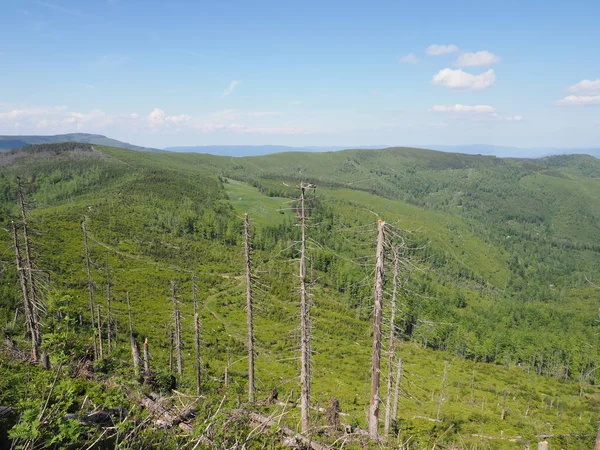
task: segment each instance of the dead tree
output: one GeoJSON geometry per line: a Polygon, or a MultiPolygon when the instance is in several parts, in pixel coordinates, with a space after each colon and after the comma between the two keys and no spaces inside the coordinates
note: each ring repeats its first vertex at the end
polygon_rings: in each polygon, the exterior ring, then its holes
{"type": "Polygon", "coordinates": [[[171,376],[173,373],[173,361],[174,363],[173,356],[174,336],[174,334],[172,324],[170,324],[169,327],[169,335],[170,339],[169,352],[169,372],[171,376]]]}
{"type": "Polygon", "coordinates": [[[505,420],[506,412],[506,405],[507,391],[506,386],[503,391],[503,400],[501,414],[501,420],[505,420]]]}
{"type": "Polygon", "coordinates": [[[436,420],[440,421],[441,410],[443,403],[445,399],[445,391],[447,379],[447,375],[449,364],[446,360],[444,367],[443,377],[442,382],[441,390],[438,402],[438,404],[436,416],[436,420]]]}
{"type": "Polygon", "coordinates": [[[13,239],[14,243],[17,270],[18,274],[23,298],[23,303],[27,333],[30,337],[32,342],[32,360],[37,361],[39,357],[39,348],[35,334],[31,306],[31,301],[29,297],[29,292],[27,286],[27,281],[25,276],[18,235],[16,226],[14,222],[12,222],[13,239]]]}
{"type": "Polygon", "coordinates": [[[81,223],[81,227],[83,232],[84,238],[84,248],[85,254],[87,275],[89,298],[89,305],[91,316],[91,324],[93,332],[93,341],[94,357],[98,359],[98,350],[96,341],[95,330],[94,310],[93,287],[93,281],[91,275],[91,264],[89,252],[87,233],[85,222],[85,216],[81,223]]]}
{"type": "Polygon", "coordinates": [[[308,432],[309,426],[310,394],[310,355],[309,351],[310,335],[310,322],[306,283],[306,208],[305,204],[306,200],[306,190],[311,189],[315,189],[315,185],[302,183],[299,187],[301,192],[299,217],[301,228],[301,250],[299,267],[300,289],[300,316],[301,338],[301,372],[300,376],[301,390],[301,428],[303,433],[308,432]]]}
{"type": "Polygon", "coordinates": [[[255,372],[254,365],[254,341],[253,318],[253,300],[252,283],[251,260],[250,224],[249,223],[248,213],[245,213],[244,218],[245,253],[246,277],[246,302],[247,322],[248,372],[248,388],[249,402],[253,404],[255,400],[254,387],[254,376],[255,372]]]}
{"type": "Polygon", "coordinates": [[[395,330],[397,291],[399,272],[399,247],[394,247],[393,251],[394,261],[393,286],[391,304],[390,329],[388,351],[389,361],[387,386],[386,401],[386,410],[384,426],[384,433],[386,436],[389,434],[391,422],[396,417],[392,417],[392,409],[391,405],[392,401],[392,389],[394,374],[394,368],[395,348],[396,344],[395,339],[395,330]]]}
{"type": "Polygon", "coordinates": [[[35,348],[36,354],[31,354],[37,362],[40,355],[38,351],[41,345],[40,312],[41,300],[33,274],[34,269],[31,246],[29,235],[29,229],[26,212],[24,195],[21,186],[20,179],[17,177],[18,185],[18,198],[22,221],[23,235],[25,246],[25,268],[29,285],[29,298],[31,310],[32,339],[35,339],[35,348]]]}
{"type": "Polygon", "coordinates": [[[149,347],[148,338],[146,337],[143,344],[143,357],[144,373],[144,377],[149,377],[150,375],[149,351],[149,347]]]}
{"type": "Polygon", "coordinates": [[[177,371],[179,376],[181,377],[183,373],[183,368],[182,351],[180,311],[176,295],[176,285],[174,280],[172,280],[171,283],[172,298],[174,315],[175,329],[175,346],[177,366],[177,371]]]}
{"type": "Polygon", "coordinates": [[[132,313],[130,305],[129,293],[127,292],[126,296],[129,320],[129,327],[130,341],[134,370],[136,377],[140,377],[140,360],[141,360],[139,348],[134,332],[133,324],[132,313]]]}
{"type": "Polygon", "coordinates": [[[376,252],[375,283],[374,292],[374,314],[373,337],[371,374],[371,384],[370,405],[368,417],[368,424],[369,436],[373,439],[379,439],[378,426],[379,414],[380,366],[381,352],[383,297],[384,267],[385,222],[380,219],[378,221],[378,234],[376,252]]]}
{"type": "Polygon", "coordinates": [[[325,419],[328,426],[335,430],[339,429],[341,425],[339,416],[340,410],[340,401],[335,397],[331,397],[329,404],[325,411],[325,419]]]}
{"type": "Polygon", "coordinates": [[[194,309],[194,331],[195,353],[196,384],[196,394],[200,397],[201,389],[201,371],[200,348],[200,326],[198,304],[196,279],[195,275],[192,278],[193,297],[194,309]]]}
{"type": "Polygon", "coordinates": [[[400,384],[402,376],[402,359],[398,358],[397,364],[397,368],[395,377],[394,398],[392,412],[392,422],[397,421],[397,417],[399,400],[400,384]]]}
{"type": "Polygon", "coordinates": [[[594,450],[600,450],[600,417],[598,420],[598,424],[596,437],[595,441],[594,450]]]}
{"type": "Polygon", "coordinates": [[[103,347],[102,330],[102,326],[100,309],[100,305],[97,305],[97,320],[98,342],[99,346],[98,348],[99,354],[98,352],[98,357],[103,360],[103,347]]]}
{"type": "Polygon", "coordinates": [[[111,299],[110,280],[110,276],[108,262],[106,265],[107,277],[106,284],[107,306],[107,314],[106,318],[107,332],[107,354],[111,355],[112,349],[112,340],[111,317],[111,299]]]}

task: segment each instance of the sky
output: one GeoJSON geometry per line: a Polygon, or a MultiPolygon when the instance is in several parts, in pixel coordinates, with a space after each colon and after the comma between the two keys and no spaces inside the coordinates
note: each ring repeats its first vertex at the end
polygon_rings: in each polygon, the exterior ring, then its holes
{"type": "Polygon", "coordinates": [[[54,134],[76,132],[98,133],[139,145],[157,147],[196,145],[255,145],[274,144],[295,146],[438,145],[483,144],[526,147],[600,147],[600,1],[402,1],[266,1],[0,0],[0,134],[54,134]]]}

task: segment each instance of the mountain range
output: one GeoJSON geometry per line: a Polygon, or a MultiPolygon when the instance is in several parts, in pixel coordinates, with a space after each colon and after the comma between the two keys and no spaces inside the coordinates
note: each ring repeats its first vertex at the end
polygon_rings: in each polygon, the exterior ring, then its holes
{"type": "Polygon", "coordinates": [[[0,136],[0,151],[5,151],[15,149],[19,149],[29,145],[58,143],[65,142],[74,142],[108,146],[133,150],[143,151],[160,152],[162,150],[134,145],[107,137],[103,135],[86,133],[69,133],[71,134],[47,135],[8,135],[0,136]]]}

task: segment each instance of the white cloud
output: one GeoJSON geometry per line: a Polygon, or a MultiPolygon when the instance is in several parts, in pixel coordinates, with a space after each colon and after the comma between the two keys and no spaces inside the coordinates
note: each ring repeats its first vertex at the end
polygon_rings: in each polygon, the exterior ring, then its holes
{"type": "Polygon", "coordinates": [[[409,53],[409,54],[401,58],[400,57],[400,62],[403,63],[412,64],[416,64],[418,61],[418,59],[415,54],[411,53],[409,53]]]}
{"type": "Polygon", "coordinates": [[[222,96],[225,97],[230,95],[236,88],[238,86],[241,84],[241,81],[237,80],[233,80],[235,81],[231,81],[231,82],[227,88],[223,93],[222,96]]]}
{"type": "Polygon", "coordinates": [[[171,123],[178,125],[182,124],[189,121],[191,118],[191,116],[184,114],[180,114],[182,115],[172,116],[167,116],[165,119],[166,122],[171,123]]]}
{"type": "Polygon", "coordinates": [[[470,74],[460,69],[453,70],[453,69],[446,68],[437,73],[433,78],[433,84],[446,86],[451,89],[462,90],[479,90],[484,89],[494,84],[495,80],[495,72],[491,69],[479,75],[470,74]]]}
{"type": "Polygon", "coordinates": [[[165,111],[159,108],[154,108],[148,116],[147,118],[148,122],[151,126],[158,126],[164,123],[164,122],[166,115],[165,111]]]}
{"type": "Polygon", "coordinates": [[[560,105],[565,106],[575,106],[596,105],[600,105],[600,95],[578,96],[574,95],[570,95],[556,102],[560,105]]]}
{"type": "Polygon", "coordinates": [[[165,111],[159,108],[154,108],[151,112],[147,117],[147,121],[151,128],[156,129],[160,127],[167,127],[171,125],[180,126],[190,121],[193,118],[190,116],[185,114],[169,116],[165,113],[165,111]]]}
{"type": "Polygon", "coordinates": [[[456,61],[456,65],[461,67],[482,66],[488,66],[499,62],[500,58],[496,55],[488,51],[479,51],[474,53],[468,52],[461,54],[456,61]]]}
{"type": "Polygon", "coordinates": [[[585,79],[572,86],[568,89],[570,93],[577,94],[596,95],[600,95],[600,79],[595,80],[593,81],[585,79]]]}
{"type": "Polygon", "coordinates": [[[87,113],[71,112],[67,113],[67,116],[66,120],[70,123],[85,124],[93,122],[97,124],[100,122],[109,124],[108,123],[112,122],[113,117],[109,115],[102,110],[98,109],[94,109],[87,113]]]}
{"type": "Polygon", "coordinates": [[[521,121],[524,119],[522,115],[506,116],[502,116],[493,106],[487,105],[468,105],[456,104],[454,105],[434,105],[430,111],[444,113],[451,113],[459,114],[463,117],[469,117],[473,120],[496,120],[517,121],[521,121]]]}
{"type": "Polygon", "coordinates": [[[460,49],[456,45],[452,44],[448,45],[443,45],[433,44],[426,48],[426,52],[428,55],[435,56],[457,52],[460,49]]]}
{"type": "Polygon", "coordinates": [[[65,110],[67,108],[64,106],[58,106],[54,107],[39,107],[20,109],[14,109],[10,111],[6,112],[0,113],[0,120],[6,121],[7,120],[23,119],[27,119],[44,115],[49,115],[58,113],[65,110]]]}
{"type": "Polygon", "coordinates": [[[431,109],[436,112],[443,112],[476,113],[492,113],[497,112],[495,108],[489,105],[468,105],[456,104],[454,105],[436,105],[431,109]]]}
{"type": "Polygon", "coordinates": [[[116,130],[127,130],[142,133],[150,130],[154,133],[171,133],[185,130],[189,132],[195,130],[205,133],[213,133],[221,130],[228,133],[262,135],[284,135],[309,134],[306,129],[287,124],[269,124],[270,119],[282,115],[279,111],[243,111],[232,109],[225,110],[194,117],[187,114],[170,115],[161,108],[154,108],[147,114],[130,113],[118,114],[108,113],[100,109],[93,109],[86,112],[72,111],[63,106],[47,107],[19,108],[0,110],[0,133],[28,132],[33,134],[42,130],[46,134],[72,132],[76,131],[99,132],[110,135],[116,130]]]}

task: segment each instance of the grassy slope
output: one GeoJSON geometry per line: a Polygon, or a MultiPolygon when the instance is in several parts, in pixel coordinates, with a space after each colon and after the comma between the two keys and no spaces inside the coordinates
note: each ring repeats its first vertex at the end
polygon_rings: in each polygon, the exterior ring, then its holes
{"type": "MultiPolygon", "coordinates": [[[[76,308],[85,312],[85,277],[79,220],[86,214],[91,235],[94,276],[101,292],[104,262],[110,264],[116,314],[124,327],[124,295],[130,291],[138,331],[157,343],[153,353],[157,364],[166,364],[166,326],[170,312],[168,283],[173,277],[181,281],[180,295],[183,301],[185,340],[191,342],[190,276],[195,269],[200,278],[205,363],[209,374],[217,378],[223,373],[227,351],[231,352],[233,381],[241,392],[244,387],[244,322],[241,247],[185,235],[185,214],[214,209],[231,218],[250,211],[256,229],[291,219],[291,213],[277,210],[286,207],[286,198],[267,197],[248,184],[232,179],[221,186],[215,174],[255,181],[281,190],[281,180],[305,178],[323,182],[326,188],[319,190],[319,197],[336,209],[344,221],[364,226],[375,219],[370,210],[391,222],[425,237],[432,249],[447,254],[454,264],[465,267],[498,291],[503,291],[511,276],[510,249],[481,229],[473,211],[455,203],[458,190],[483,182],[478,166],[519,166],[519,162],[416,151],[344,152],[325,154],[289,154],[236,160],[205,155],[165,155],[100,148],[105,155],[73,161],[69,156],[49,160],[20,162],[19,170],[37,189],[31,196],[37,207],[34,212],[35,226],[44,233],[37,240],[42,261],[53,270],[52,286],[74,296],[76,308]],[[416,185],[424,185],[423,195],[401,195],[402,178],[414,177],[416,185]],[[394,200],[372,195],[379,189],[394,200]]],[[[532,438],[536,434],[594,433],[597,402],[593,387],[585,387],[586,396],[580,397],[577,383],[539,377],[521,370],[471,362],[406,342],[400,351],[405,359],[405,389],[400,409],[403,429],[425,441],[452,423],[467,442],[480,440],[470,434],[532,438]],[[445,403],[442,410],[443,425],[414,417],[435,417],[440,389],[443,360],[451,360],[445,403]],[[501,392],[506,386],[509,392],[507,421],[499,422],[501,392]]],[[[332,286],[318,284],[315,293],[315,317],[314,400],[322,404],[333,394],[339,397],[350,419],[363,427],[368,388],[369,344],[369,321],[350,306],[332,286]]],[[[297,391],[295,353],[297,339],[295,295],[273,295],[268,287],[277,285],[277,278],[294,269],[284,256],[275,257],[257,252],[256,261],[266,288],[259,294],[257,318],[257,377],[261,395],[278,386],[284,399],[292,388],[297,391]]],[[[532,204],[551,217],[550,226],[533,223],[505,224],[522,232],[545,228],[552,238],[589,241],[596,230],[598,184],[575,167],[560,168],[566,178],[537,173],[546,169],[541,162],[537,172],[523,170],[516,195],[533,192],[532,204]],[[571,216],[588,207],[589,217],[573,222],[571,216]]],[[[443,287],[443,267],[431,280],[444,292],[466,291],[471,309],[490,307],[487,295],[466,285],[443,287]]],[[[598,307],[598,296],[581,286],[565,294],[567,305],[578,305],[583,316],[598,307]]],[[[17,170],[9,168],[3,171],[5,186],[17,170]]],[[[592,255],[584,263],[595,264],[597,256],[592,255]]],[[[186,365],[186,377],[191,378],[191,363],[186,365]]],[[[503,444],[500,440],[489,443],[492,448],[503,444]]],[[[532,208],[525,208],[517,213],[529,214],[532,208]]],[[[451,432],[447,440],[461,439],[451,432]]],[[[369,238],[353,236],[354,241],[369,238]]]]}

